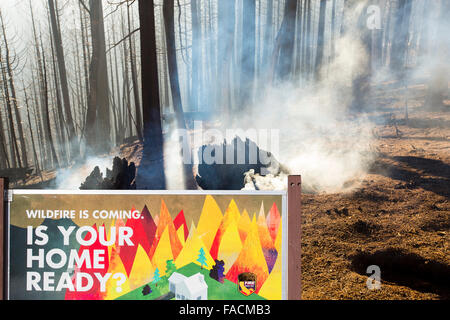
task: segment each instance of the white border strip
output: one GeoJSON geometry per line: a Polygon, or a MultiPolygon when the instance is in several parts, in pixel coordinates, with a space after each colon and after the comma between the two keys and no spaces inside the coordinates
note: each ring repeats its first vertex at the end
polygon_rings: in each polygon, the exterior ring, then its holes
{"type": "Polygon", "coordinates": [[[203,190],[53,190],[21,189],[11,189],[12,195],[31,195],[36,194],[61,195],[67,194],[82,195],[185,195],[250,195],[279,195],[283,196],[287,195],[287,191],[277,191],[255,190],[209,190],[211,191],[203,190]]]}
{"type": "Polygon", "coordinates": [[[5,284],[6,291],[5,289],[6,300],[10,300],[10,216],[11,206],[10,208],[11,201],[7,201],[6,207],[7,209],[6,215],[7,219],[6,224],[7,222],[7,227],[5,228],[4,229],[7,234],[6,235],[6,251],[7,263],[5,272],[6,272],[7,277],[4,277],[4,280],[8,282],[5,284]]]}
{"type": "Polygon", "coordinates": [[[282,266],[282,300],[288,300],[288,284],[289,280],[288,273],[288,222],[287,199],[287,193],[282,195],[282,230],[283,234],[282,243],[282,253],[283,257],[282,266]]]}

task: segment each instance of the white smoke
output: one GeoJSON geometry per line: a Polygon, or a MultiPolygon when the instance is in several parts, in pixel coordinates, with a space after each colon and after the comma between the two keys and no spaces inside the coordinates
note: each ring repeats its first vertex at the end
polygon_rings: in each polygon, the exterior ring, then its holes
{"type": "Polygon", "coordinates": [[[166,181],[166,188],[169,190],[181,190],[185,188],[184,183],[183,166],[181,152],[180,143],[179,139],[180,135],[179,131],[175,128],[175,124],[173,122],[165,136],[164,143],[164,161],[166,181]]]}
{"type": "Polygon", "coordinates": [[[358,186],[360,181],[364,178],[373,159],[371,148],[373,124],[363,114],[349,112],[352,95],[352,81],[367,66],[367,59],[364,49],[356,37],[349,35],[339,39],[336,44],[337,57],[329,66],[325,66],[321,73],[321,81],[302,87],[294,83],[284,83],[278,87],[268,89],[265,96],[258,100],[251,115],[240,114],[237,126],[280,130],[279,153],[273,156],[289,170],[264,177],[247,172],[246,181],[246,189],[253,189],[255,185],[259,189],[285,189],[287,185],[287,174],[301,174],[305,190],[321,192],[336,192],[348,190],[358,186]]]}
{"type": "Polygon", "coordinates": [[[86,159],[81,166],[74,166],[67,168],[61,169],[57,172],[56,179],[56,183],[57,189],[66,190],[79,190],[81,184],[85,182],[86,179],[97,165],[105,178],[106,176],[106,170],[107,168],[111,169],[113,162],[113,155],[102,156],[95,157],[91,156],[86,158],[86,159]]]}

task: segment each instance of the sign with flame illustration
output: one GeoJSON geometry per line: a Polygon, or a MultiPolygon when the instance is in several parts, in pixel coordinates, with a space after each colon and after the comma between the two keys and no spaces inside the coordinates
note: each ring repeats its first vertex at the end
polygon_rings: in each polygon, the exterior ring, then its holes
{"type": "Polygon", "coordinates": [[[236,192],[169,192],[136,191],[124,192],[112,191],[104,192],[23,191],[13,190],[9,205],[9,224],[8,228],[9,252],[7,295],[11,299],[64,299],[68,300],[155,299],[182,300],[287,299],[288,251],[287,242],[287,192],[240,191],[236,192]]]}

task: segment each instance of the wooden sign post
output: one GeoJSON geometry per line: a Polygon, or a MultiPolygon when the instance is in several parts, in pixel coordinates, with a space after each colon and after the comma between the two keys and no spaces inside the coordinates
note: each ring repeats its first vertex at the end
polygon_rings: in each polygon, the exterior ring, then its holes
{"type": "Polygon", "coordinates": [[[4,300],[5,294],[5,285],[4,287],[5,281],[5,251],[6,253],[5,246],[5,242],[6,212],[5,208],[6,206],[6,201],[5,196],[6,197],[5,193],[7,185],[7,180],[4,178],[0,178],[0,290],[0,300],[4,300]]]}
{"type": "Polygon", "coordinates": [[[288,201],[288,253],[289,251],[288,260],[288,300],[297,300],[301,299],[301,176],[288,176],[288,191],[287,195],[288,201]]]}

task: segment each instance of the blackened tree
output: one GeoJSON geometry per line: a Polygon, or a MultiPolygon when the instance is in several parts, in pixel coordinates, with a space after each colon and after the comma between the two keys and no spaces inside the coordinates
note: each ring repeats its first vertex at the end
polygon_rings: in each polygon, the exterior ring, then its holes
{"type": "Polygon", "coordinates": [[[151,287],[148,285],[144,286],[144,287],[142,291],[142,294],[145,296],[151,293],[152,293],[151,287]]]}
{"type": "Polygon", "coordinates": [[[155,27],[154,0],[139,0],[139,6],[140,28],[141,52],[141,71],[142,93],[143,122],[144,140],[143,154],[138,175],[138,185],[140,189],[158,189],[162,190],[166,188],[164,165],[163,140],[160,106],[159,84],[158,77],[155,27]]]}
{"type": "Polygon", "coordinates": [[[225,276],[224,273],[224,261],[222,260],[215,260],[215,264],[210,271],[209,276],[210,274],[210,277],[221,283],[224,283],[225,276]]]}

